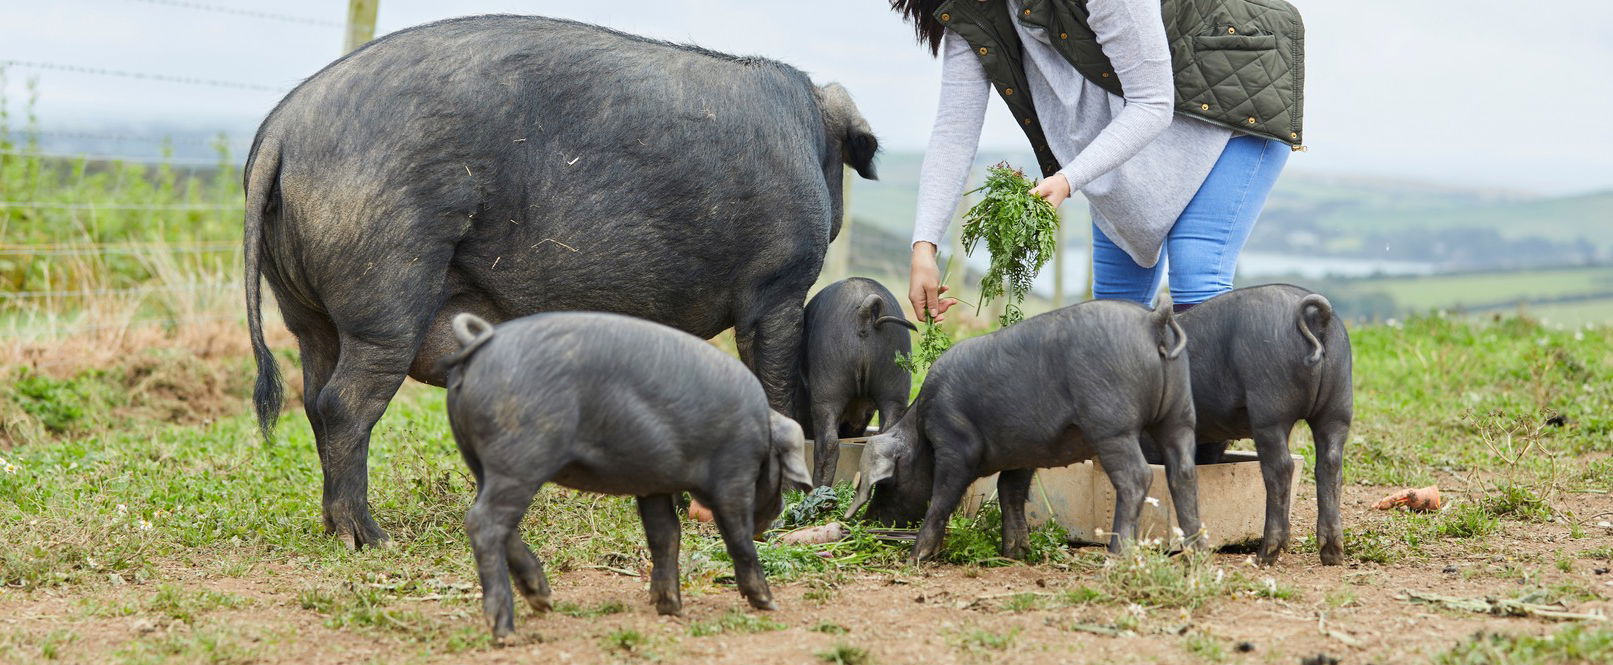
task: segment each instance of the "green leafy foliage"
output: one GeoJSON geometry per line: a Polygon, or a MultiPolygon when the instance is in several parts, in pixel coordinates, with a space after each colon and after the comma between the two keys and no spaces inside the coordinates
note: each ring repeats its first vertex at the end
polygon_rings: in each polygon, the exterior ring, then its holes
{"type": "Polygon", "coordinates": [[[1035,183],[1021,171],[1001,163],[989,168],[984,185],[969,193],[982,192],[982,199],[965,214],[962,232],[965,251],[971,255],[982,240],[990,254],[990,265],[981,283],[981,308],[995,297],[1008,297],[1000,323],[1005,327],[1024,319],[1019,305],[1028,295],[1036,274],[1055,256],[1058,221],[1055,209],[1045,200],[1029,192],[1035,183]]]}
{"type": "Polygon", "coordinates": [[[930,317],[926,316],[918,346],[911,354],[896,353],[895,363],[912,374],[917,375],[926,371],[953,343],[951,336],[941,329],[940,324],[933,321],[930,317]]]}

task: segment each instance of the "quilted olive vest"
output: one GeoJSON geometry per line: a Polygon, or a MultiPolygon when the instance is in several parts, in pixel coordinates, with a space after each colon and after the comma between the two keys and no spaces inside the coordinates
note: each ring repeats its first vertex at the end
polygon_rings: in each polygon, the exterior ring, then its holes
{"type": "MultiPolygon", "coordinates": [[[[1161,0],[1162,14],[1173,61],[1176,111],[1211,123],[1287,143],[1297,150],[1302,149],[1303,73],[1303,24],[1297,9],[1283,0],[1161,0]]],[[[1045,177],[1061,168],[1048,146],[1030,96],[1023,64],[1023,51],[1013,20],[1043,29],[1054,47],[1087,79],[1116,95],[1123,95],[1122,85],[1088,25],[1087,0],[946,0],[935,11],[935,18],[970,44],[980,58],[984,71],[1027,135],[1045,177]]]]}

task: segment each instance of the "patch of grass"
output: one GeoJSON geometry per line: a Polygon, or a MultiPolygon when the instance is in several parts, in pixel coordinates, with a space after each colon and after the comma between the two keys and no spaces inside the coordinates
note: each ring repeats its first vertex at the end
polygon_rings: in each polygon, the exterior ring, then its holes
{"type": "Polygon", "coordinates": [[[601,648],[607,651],[633,655],[648,655],[648,647],[651,642],[650,638],[636,630],[630,629],[615,629],[600,639],[601,648]]]}
{"type": "Polygon", "coordinates": [[[145,610],[194,626],[199,615],[220,609],[233,609],[248,605],[248,600],[238,595],[204,590],[192,591],[168,584],[158,585],[157,593],[145,604],[145,610]]]}
{"type": "Polygon", "coordinates": [[[1217,662],[1222,662],[1226,660],[1226,652],[1219,639],[1200,633],[1194,633],[1183,639],[1183,648],[1202,661],[1217,662]]]}
{"type": "Polygon", "coordinates": [[[754,614],[749,614],[739,610],[731,610],[718,618],[711,620],[691,623],[687,632],[693,637],[703,637],[725,633],[733,633],[746,634],[775,631],[787,628],[786,624],[754,614]]]}
{"type": "Polygon", "coordinates": [[[259,661],[261,656],[257,649],[242,644],[239,637],[223,630],[202,629],[168,634],[135,640],[120,648],[115,655],[117,662],[126,665],[156,665],[160,663],[203,663],[211,665],[242,665],[259,661]]]}
{"type": "Polygon", "coordinates": [[[376,589],[354,586],[343,590],[307,589],[299,592],[297,599],[300,607],[326,616],[325,626],[334,629],[361,628],[373,629],[409,635],[419,635],[427,631],[430,624],[418,611],[390,608],[384,593],[376,589]]]}
{"type": "Polygon", "coordinates": [[[1613,662],[1613,630],[1574,625],[1545,636],[1480,633],[1436,656],[1434,662],[1440,665],[1487,665],[1504,662],[1509,665],[1565,665],[1613,662]]]}
{"type": "Polygon", "coordinates": [[[62,657],[64,647],[77,640],[77,635],[72,630],[59,629],[48,632],[40,641],[39,646],[40,656],[47,660],[56,660],[62,657]]]}
{"type": "Polygon", "coordinates": [[[842,625],[827,621],[819,623],[811,628],[811,631],[835,635],[842,635],[851,632],[848,628],[842,625]]]}
{"type": "Polygon", "coordinates": [[[1580,551],[1578,557],[1588,559],[1613,560],[1613,546],[1601,546],[1603,547],[1592,548],[1580,551]]]}
{"type": "Polygon", "coordinates": [[[1007,597],[1002,604],[1002,609],[1017,613],[1038,610],[1047,606],[1049,600],[1045,596],[1032,593],[1021,593],[1007,597]]]}
{"type": "Polygon", "coordinates": [[[1343,588],[1330,591],[1324,596],[1324,603],[1328,606],[1334,608],[1341,608],[1353,606],[1358,603],[1358,597],[1354,590],[1347,588],[1343,588]]]}
{"type": "Polygon", "coordinates": [[[1486,511],[1497,517],[1514,519],[1536,523],[1547,522],[1555,513],[1548,503],[1529,488],[1513,484],[1502,484],[1482,500],[1481,504],[1486,511]]]}
{"type": "Polygon", "coordinates": [[[977,627],[958,632],[954,637],[954,643],[957,648],[969,652],[992,651],[1002,651],[1006,649],[1014,642],[1021,630],[1016,627],[1003,632],[994,631],[977,627]]]}
{"type": "MultiPolygon", "coordinates": [[[[938,558],[946,563],[987,567],[1018,565],[1018,561],[1001,557],[1001,512],[999,504],[993,499],[988,501],[973,515],[966,515],[961,511],[955,512],[949,521],[945,540],[938,558]]],[[[1027,562],[1038,563],[1057,560],[1066,556],[1068,539],[1067,532],[1058,524],[1051,521],[1030,531],[1027,562]]]]}
{"type": "Polygon", "coordinates": [[[1462,539],[1486,536],[1498,529],[1500,522],[1498,517],[1484,505],[1473,503],[1461,503],[1453,508],[1443,511],[1435,521],[1435,533],[1441,537],[1462,539]]]}
{"type": "Polygon", "coordinates": [[[563,601],[555,604],[554,611],[563,615],[581,618],[588,618],[612,615],[626,612],[628,608],[625,603],[619,600],[608,600],[590,608],[585,608],[573,602],[563,601]]]}
{"type": "Polygon", "coordinates": [[[829,650],[817,652],[816,656],[820,661],[837,665],[870,665],[875,662],[872,657],[865,649],[842,643],[838,643],[829,650]]]}
{"type": "Polygon", "coordinates": [[[1394,512],[1379,521],[1345,529],[1345,550],[1347,555],[1361,562],[1388,563],[1407,557],[1423,556],[1425,546],[1442,538],[1461,539],[1474,539],[1490,535],[1500,528],[1500,519],[1481,503],[1462,502],[1437,513],[1394,512]]]}

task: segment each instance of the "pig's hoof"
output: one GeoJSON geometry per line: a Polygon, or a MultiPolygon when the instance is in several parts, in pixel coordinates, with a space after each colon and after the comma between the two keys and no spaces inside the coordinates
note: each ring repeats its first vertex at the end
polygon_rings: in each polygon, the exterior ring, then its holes
{"type": "Polygon", "coordinates": [[[1026,560],[1029,555],[1029,550],[1028,546],[1022,545],[1017,545],[1010,547],[1003,547],[1000,554],[1005,558],[1015,560],[1026,560]]]}
{"type": "Polygon", "coordinates": [[[659,615],[670,616],[682,616],[681,607],[681,603],[677,601],[668,600],[666,601],[659,601],[655,603],[656,610],[659,615]]]}
{"type": "Polygon", "coordinates": [[[758,599],[753,598],[749,599],[749,602],[752,607],[758,610],[767,611],[775,611],[779,608],[772,599],[758,599]]]}
{"type": "Polygon", "coordinates": [[[359,550],[367,547],[381,549],[391,546],[391,539],[367,514],[357,518],[327,519],[326,531],[341,540],[349,549],[359,550]]]}
{"type": "Polygon", "coordinates": [[[542,596],[534,594],[534,595],[525,596],[525,599],[533,610],[540,613],[545,613],[553,610],[553,605],[549,596],[542,596]]]}
{"type": "Polygon", "coordinates": [[[1322,547],[1320,551],[1320,558],[1323,564],[1330,566],[1342,565],[1345,561],[1344,555],[1342,547],[1330,544],[1322,547]]]}

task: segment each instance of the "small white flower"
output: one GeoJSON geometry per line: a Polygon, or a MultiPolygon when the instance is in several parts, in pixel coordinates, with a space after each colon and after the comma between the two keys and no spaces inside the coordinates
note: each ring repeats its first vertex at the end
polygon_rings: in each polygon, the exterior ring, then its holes
{"type": "Polygon", "coordinates": [[[1582,331],[1576,331],[1574,337],[1575,341],[1583,341],[1584,335],[1582,331]]]}
{"type": "Polygon", "coordinates": [[[1185,535],[1184,531],[1178,526],[1173,526],[1172,529],[1173,536],[1177,539],[1184,539],[1185,535]]]}
{"type": "Polygon", "coordinates": [[[3,465],[4,472],[8,474],[15,474],[19,471],[19,467],[11,463],[8,462],[3,465]]]}
{"type": "Polygon", "coordinates": [[[139,529],[143,531],[148,531],[153,529],[153,525],[150,521],[142,518],[139,522],[139,529]]]}
{"type": "Polygon", "coordinates": [[[1094,528],[1094,535],[1100,538],[1108,536],[1108,532],[1101,528],[1094,528]]]}
{"type": "Polygon", "coordinates": [[[1268,576],[1263,579],[1263,583],[1265,586],[1268,594],[1275,594],[1277,590],[1277,584],[1274,578],[1268,576]]]}
{"type": "Polygon", "coordinates": [[[121,503],[116,505],[116,511],[120,514],[127,514],[128,510],[126,505],[121,503]]]}
{"type": "Polygon", "coordinates": [[[1150,496],[1145,498],[1145,502],[1149,505],[1156,507],[1160,506],[1160,502],[1158,498],[1150,496]]]}
{"type": "Polygon", "coordinates": [[[1244,564],[1248,566],[1255,566],[1256,564],[1255,559],[1252,555],[1245,558],[1244,564]]]}

